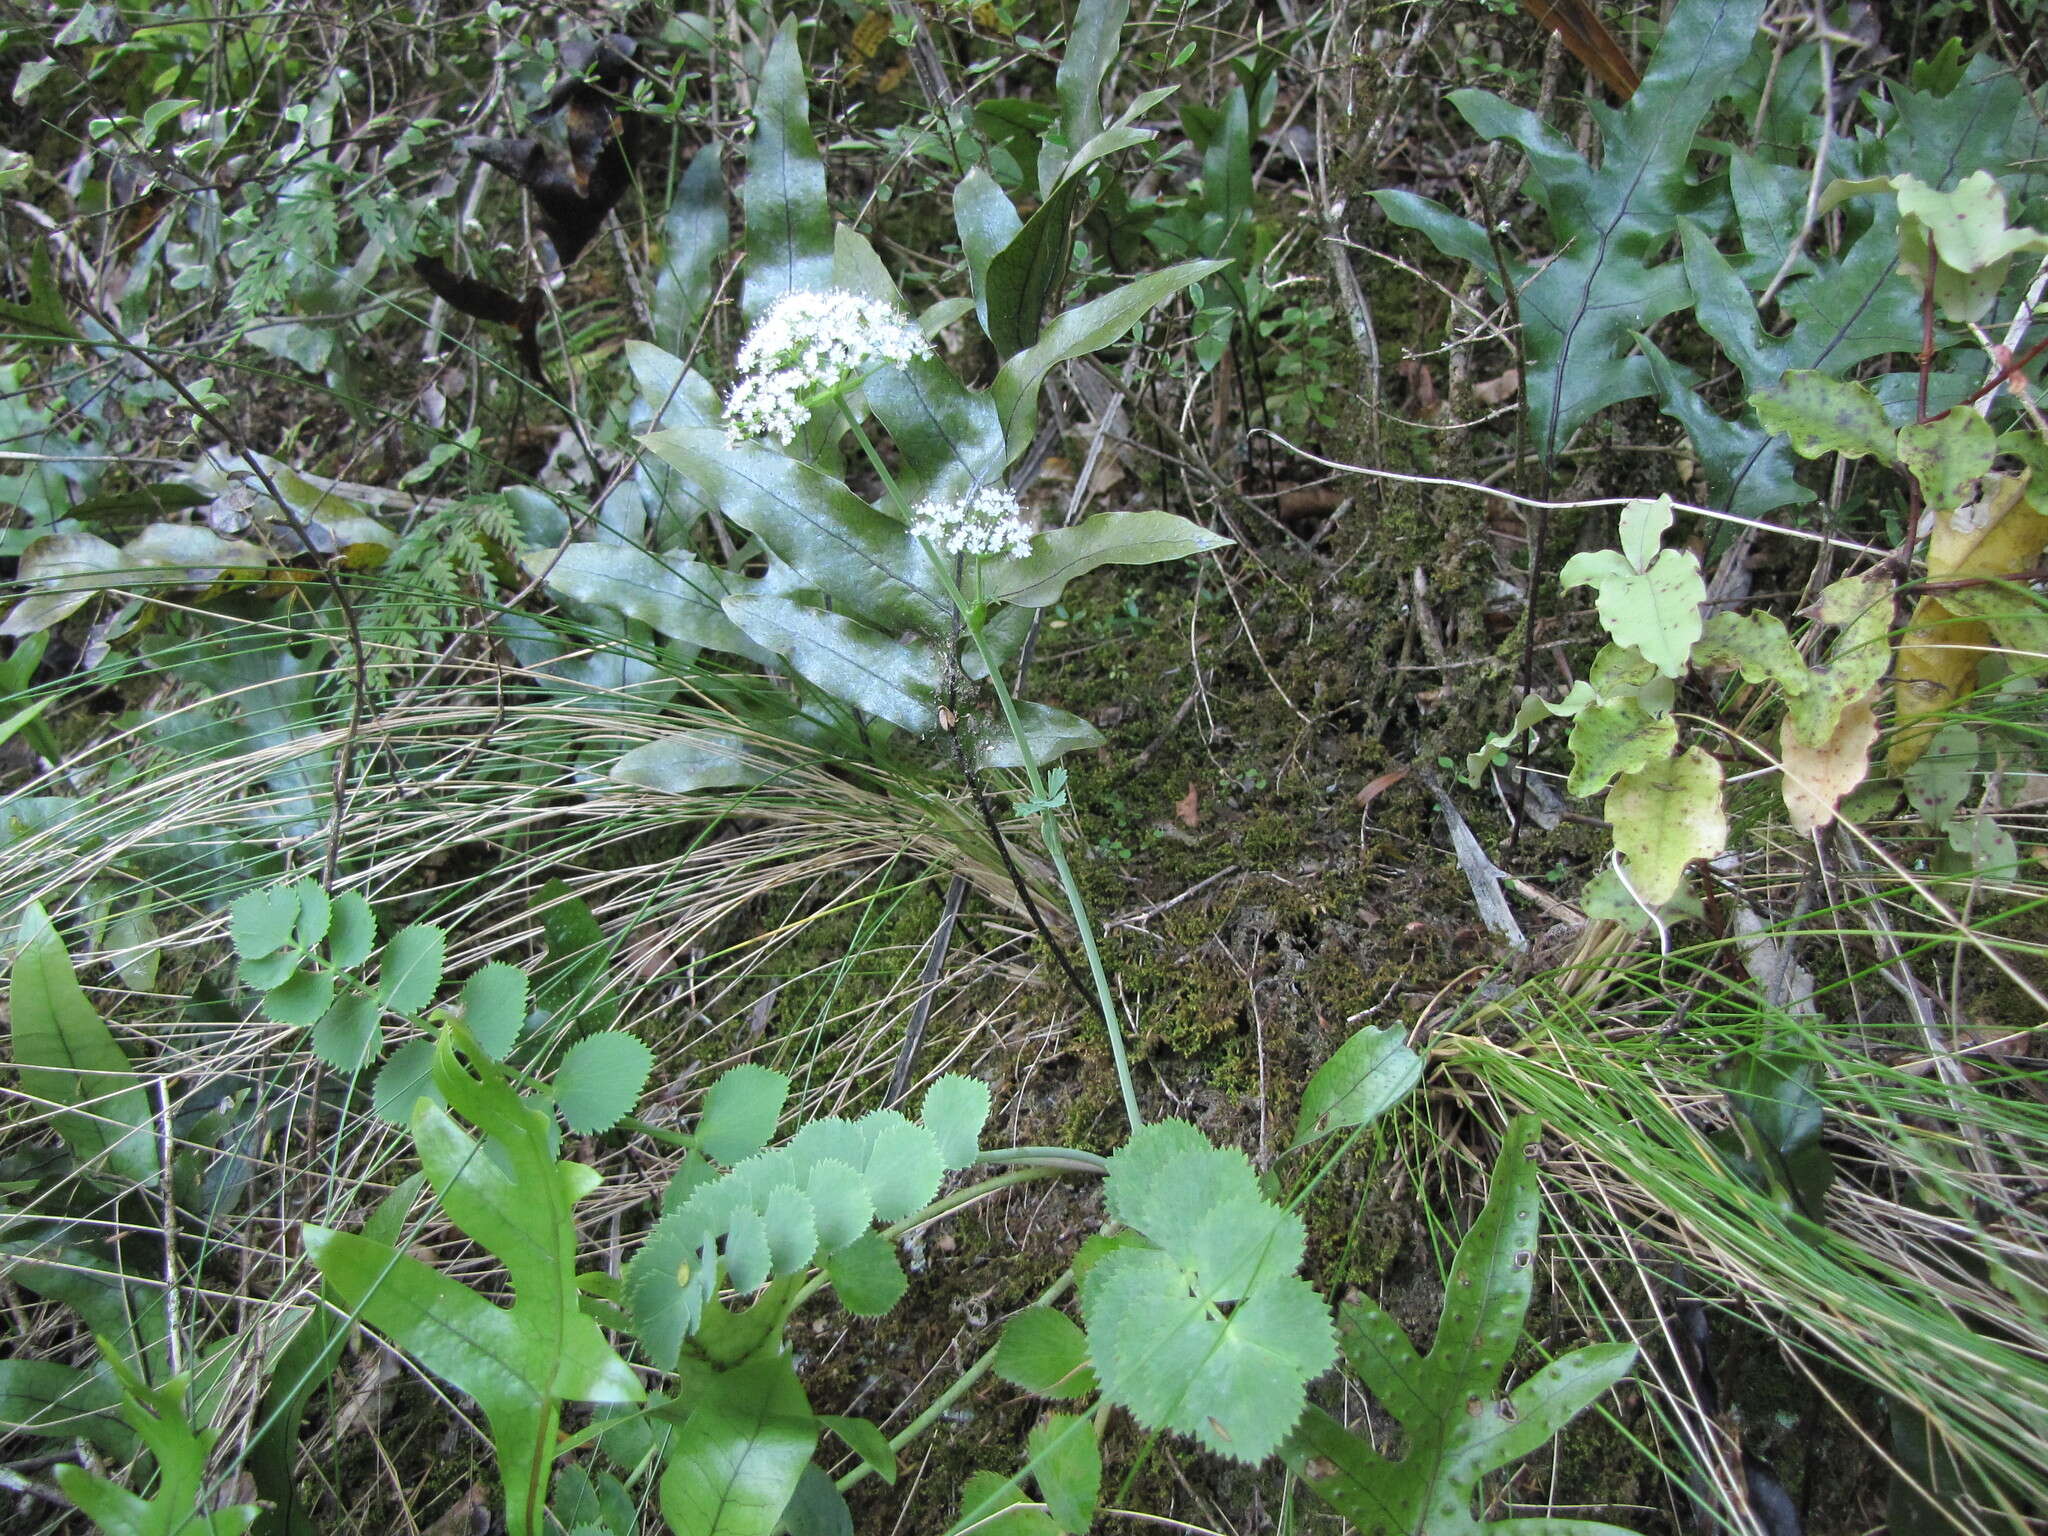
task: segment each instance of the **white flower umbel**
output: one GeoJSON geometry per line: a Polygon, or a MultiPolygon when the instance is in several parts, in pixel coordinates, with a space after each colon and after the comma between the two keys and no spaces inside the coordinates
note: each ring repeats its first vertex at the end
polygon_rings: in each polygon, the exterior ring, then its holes
{"type": "Polygon", "coordinates": [[[931,347],[912,322],[889,305],[848,291],[788,293],[774,302],[752,330],[737,356],[740,377],[725,400],[728,439],[735,443],[752,437],[771,437],[787,446],[808,419],[811,404],[855,381],[874,368],[931,356],[931,347]]]}
{"type": "Polygon", "coordinates": [[[999,487],[985,487],[960,500],[928,499],[915,508],[910,525],[912,533],[950,555],[990,556],[1004,554],[1017,559],[1028,555],[1033,532],[1015,495],[999,487]]]}

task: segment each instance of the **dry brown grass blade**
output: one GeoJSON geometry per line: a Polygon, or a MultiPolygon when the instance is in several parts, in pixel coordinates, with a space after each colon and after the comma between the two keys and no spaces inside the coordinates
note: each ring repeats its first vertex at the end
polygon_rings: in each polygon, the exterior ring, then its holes
{"type": "Polygon", "coordinates": [[[1524,11],[1559,37],[1568,51],[1624,102],[1630,100],[1640,83],[1640,76],[1620,43],[1587,0],[1521,0],[1524,11]]]}

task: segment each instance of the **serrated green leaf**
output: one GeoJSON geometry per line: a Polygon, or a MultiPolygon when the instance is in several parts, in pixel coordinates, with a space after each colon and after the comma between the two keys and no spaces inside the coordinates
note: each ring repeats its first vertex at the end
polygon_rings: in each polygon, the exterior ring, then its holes
{"type": "Polygon", "coordinates": [[[1024,1309],[1005,1324],[992,1369],[1005,1380],[1039,1396],[1062,1399],[1082,1398],[1091,1395],[1099,1386],[1088,1358],[1088,1341],[1081,1329],[1062,1313],[1050,1307],[1041,1306],[1024,1309]]]}
{"type": "Polygon", "coordinates": [[[926,1091],[920,1107],[920,1122],[938,1144],[944,1169],[951,1171],[972,1166],[979,1150],[980,1137],[993,1103],[988,1085],[979,1079],[958,1074],[948,1074],[935,1081],[926,1091]]]}
{"type": "Polygon", "coordinates": [[[312,1026],[326,1015],[335,999],[336,985],[332,973],[296,970],[290,977],[265,993],[263,1004],[265,1015],[276,1023],[305,1027],[312,1026]]]}
{"type": "Polygon", "coordinates": [[[880,1233],[870,1230],[860,1235],[857,1239],[827,1256],[824,1267],[843,1308],[856,1317],[879,1317],[887,1314],[908,1289],[908,1281],[892,1245],[880,1233]]]}
{"type": "Polygon", "coordinates": [[[432,924],[414,923],[396,933],[385,948],[381,964],[379,997],[386,1008],[399,1013],[419,1013],[429,1006],[439,988],[445,950],[445,931],[432,924]]]}
{"type": "Polygon", "coordinates": [[[414,1108],[410,1128],[424,1170],[449,1218],[503,1263],[514,1301],[499,1308],[457,1281],[380,1242],[307,1224],[305,1246],[335,1297],[435,1375],[475,1398],[486,1414],[504,1475],[508,1530],[539,1533],[561,1402],[635,1403],[645,1396],[633,1373],[581,1309],[575,1279],[576,1228],[571,1208],[600,1182],[594,1170],[555,1158],[547,1114],[523,1103],[479,1050],[463,1065],[450,1030],[433,1047],[432,1081],[442,1097],[489,1138],[492,1156],[441,1107],[423,1099],[414,1108]]]}
{"type": "MultiPolygon", "coordinates": [[[[316,1057],[337,1071],[353,1074],[382,1052],[381,1010],[374,997],[350,991],[338,997],[313,1027],[309,1042],[316,1057]]],[[[408,1109],[392,1122],[403,1124],[409,1116],[408,1109]]]]}
{"type": "Polygon", "coordinates": [[[319,945],[327,936],[332,918],[332,904],[327,894],[317,882],[308,879],[298,882],[294,889],[299,907],[293,938],[294,945],[302,950],[310,950],[319,945]]]}
{"type": "Polygon", "coordinates": [[[302,957],[296,949],[286,948],[264,956],[242,959],[237,966],[236,976],[245,986],[266,991],[281,985],[297,971],[302,957]]]}
{"type": "Polygon", "coordinates": [[[1877,399],[1863,386],[1809,370],[1788,372],[1779,384],[1751,395],[1750,400],[1766,430],[1787,435],[1795,452],[1810,459],[1832,452],[1851,458],[1871,456],[1886,464],[1894,461],[1897,437],[1877,399]]]}
{"type": "Polygon", "coordinates": [[[1695,859],[1715,857],[1726,848],[1728,825],[1722,801],[1722,769],[1715,759],[1697,746],[1620,778],[1608,793],[1603,815],[1613,829],[1615,850],[1625,859],[1630,886],[1641,901],[1654,908],[1668,900],[1679,890],[1686,864],[1695,859]]]}
{"type": "Polygon", "coordinates": [[[29,1101],[54,1107],[52,1123],[79,1162],[96,1165],[104,1158],[106,1170],[137,1186],[153,1186],[160,1176],[149,1095],[139,1083],[128,1058],[79,985],[68,954],[41,903],[31,901],[23,910],[16,929],[18,946],[9,976],[9,1058],[16,1068],[18,1091],[29,1101]]]}
{"type": "Polygon", "coordinates": [[[1654,501],[1631,501],[1620,516],[1620,550],[1585,551],[1573,556],[1558,573],[1561,587],[1567,590],[1582,583],[1594,586],[1601,624],[1617,644],[1634,649],[1670,678],[1683,675],[1692,647],[1701,634],[1705,590],[1697,556],[1689,550],[1658,548],[1673,518],[1669,496],[1654,501]]]}
{"type": "Polygon", "coordinates": [[[835,613],[782,598],[736,597],[725,599],[725,612],[752,640],[785,657],[794,671],[835,699],[913,733],[924,734],[937,726],[937,685],[944,672],[944,657],[930,644],[896,639],[835,613]]]}
{"type": "Polygon", "coordinates": [[[463,1023],[485,1053],[494,1060],[502,1061],[524,1029],[528,1015],[528,977],[522,969],[504,962],[489,962],[466,979],[462,991],[463,1023]]]}
{"type": "Polygon", "coordinates": [[[1143,1426],[1191,1435],[1217,1454],[1255,1464],[1276,1450],[1302,1414],[1306,1383],[1330,1367],[1336,1352],[1326,1307],[1312,1287],[1293,1275],[1268,1279],[1224,1316],[1188,1287],[1187,1273],[1169,1256],[1155,1250],[1124,1250],[1105,1256],[1082,1285],[1083,1303],[1096,1369],[1105,1397],[1128,1409],[1143,1426]]]}
{"type": "Polygon", "coordinates": [[[233,902],[230,909],[230,936],[238,955],[245,959],[253,959],[269,955],[291,943],[299,912],[299,899],[292,885],[279,885],[244,893],[233,902]]]}
{"type": "Polygon", "coordinates": [[[758,1290],[769,1278],[772,1264],[766,1224],[762,1215],[751,1209],[743,1208],[733,1214],[727,1226],[723,1247],[723,1253],[728,1280],[734,1290],[744,1296],[758,1290]]]}
{"type": "MultiPolygon", "coordinates": [[[[1365,1536],[1520,1530],[1556,1522],[1511,1521],[1482,1525],[1470,1512],[1481,1478],[1547,1443],[1569,1420],[1626,1374],[1636,1354],[1632,1345],[1599,1345],[1559,1358],[1502,1400],[1499,1385],[1521,1336],[1530,1297],[1540,1202],[1534,1158],[1537,1125],[1525,1116],[1509,1128],[1486,1206],[1460,1246],[1446,1289],[1444,1312],[1428,1357],[1420,1356],[1396,1322],[1369,1300],[1347,1303],[1342,1311],[1341,1345],[1359,1379],[1406,1431],[1403,1459],[1392,1462],[1314,1407],[1284,1448],[1288,1465],[1365,1536]]],[[[1563,1523],[1590,1536],[1624,1536],[1618,1528],[1577,1521],[1563,1523]]]]}
{"type": "Polygon", "coordinates": [[[857,1121],[869,1143],[863,1174],[878,1219],[887,1222],[905,1219],[932,1201],[948,1165],[935,1134],[892,1110],[880,1110],[857,1121]]]}
{"type": "Polygon", "coordinates": [[[329,959],[337,969],[348,971],[360,967],[369,957],[376,943],[376,922],[368,901],[358,892],[346,892],[333,898],[330,922],[326,938],[329,959]]]}
{"type": "Polygon", "coordinates": [[[819,1415],[819,1422],[835,1434],[890,1486],[894,1486],[898,1475],[898,1458],[888,1439],[875,1424],[866,1418],[835,1415],[819,1415]]]}
{"type": "Polygon", "coordinates": [[[756,321],[774,300],[787,292],[824,290],[831,285],[833,237],[824,166],[808,121],[809,105],[798,41],[796,18],[785,19],[768,51],[754,95],[754,134],[748,150],[748,174],[740,192],[744,218],[745,274],[742,309],[749,322],[756,321]]]}
{"type": "Polygon", "coordinates": [[[769,1191],[761,1212],[774,1275],[779,1278],[797,1273],[808,1267],[816,1253],[819,1241],[815,1217],[809,1195],[793,1185],[781,1185],[769,1191]]]}
{"type": "Polygon", "coordinates": [[[671,794],[691,793],[713,788],[736,788],[756,786],[770,778],[770,770],[750,755],[747,743],[730,732],[688,729],[629,750],[607,770],[607,776],[620,783],[671,794]]]}
{"type": "Polygon", "coordinates": [[[1304,1089],[1291,1151],[1336,1131],[1373,1122],[1409,1095],[1421,1077],[1422,1059],[1404,1043],[1399,1030],[1367,1026],[1357,1031],[1317,1069],[1304,1089]]]}
{"type": "Polygon", "coordinates": [[[372,1094],[372,1112],[387,1124],[402,1127],[410,1125],[415,1106],[423,1100],[438,1104],[445,1103],[433,1080],[434,1042],[430,1040],[415,1040],[399,1047],[385,1062],[377,1075],[372,1094]]]}
{"type": "Polygon", "coordinates": [[[722,1165],[731,1166],[760,1151],[773,1137],[790,1087],[787,1076],[748,1062],[727,1070],[712,1086],[705,1097],[695,1134],[698,1151],[722,1165]]]}
{"type": "Polygon", "coordinates": [[[621,1031],[605,1031],[580,1039],[565,1053],[552,1078],[557,1107],[572,1134],[589,1135],[608,1130],[637,1106],[653,1064],[653,1053],[639,1039],[621,1031]]]}
{"type": "Polygon", "coordinates": [[[805,1188],[813,1207],[821,1247],[829,1253],[841,1250],[856,1241],[871,1223],[875,1212],[863,1177],[851,1164],[835,1159],[822,1159],[809,1167],[805,1188]]]}
{"type": "Polygon", "coordinates": [[[1091,1417],[1054,1413],[1032,1428],[1027,1437],[1027,1453],[1032,1477],[1056,1525],[1073,1536],[1085,1536],[1093,1522],[1100,1496],[1103,1467],[1093,1421],[1091,1417]]]}
{"type": "Polygon", "coordinates": [[[1145,565],[1202,554],[1232,545],[1234,541],[1173,514],[1156,511],[1097,514],[1074,526],[1048,530],[1037,535],[1027,557],[986,564],[983,571],[983,594],[990,599],[1041,609],[1058,601],[1067,583],[1104,565],[1145,565]]]}

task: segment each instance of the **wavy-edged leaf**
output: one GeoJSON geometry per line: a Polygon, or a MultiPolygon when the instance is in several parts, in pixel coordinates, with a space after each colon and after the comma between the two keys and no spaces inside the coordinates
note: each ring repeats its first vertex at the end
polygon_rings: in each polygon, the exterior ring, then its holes
{"type": "MultiPolygon", "coordinates": [[[[1365,1536],[1411,1536],[1415,1532],[1511,1532],[1536,1522],[1480,1523],[1470,1511],[1481,1478],[1547,1443],[1568,1421],[1629,1372],[1636,1350],[1627,1344],[1594,1345],[1555,1360],[1502,1400],[1499,1386],[1518,1342],[1529,1303],[1540,1207],[1534,1159],[1537,1124],[1526,1116],[1510,1126],[1486,1206],[1461,1244],[1445,1289],[1444,1311],[1429,1356],[1420,1356],[1395,1320],[1367,1299],[1345,1303],[1340,1338],[1346,1359],[1361,1381],[1405,1430],[1406,1452],[1399,1461],[1388,1459],[1314,1407],[1284,1448],[1289,1466],[1365,1536]]],[[[1619,1529],[1591,1522],[1566,1522],[1589,1536],[1623,1536],[1619,1529]]]]}
{"type": "MultiPolygon", "coordinates": [[[[1053,763],[1069,752],[1096,749],[1105,745],[1105,738],[1092,724],[1066,711],[1034,701],[1019,701],[1015,706],[1024,739],[1035,765],[1042,767],[1053,763]]],[[[1001,720],[989,720],[974,732],[973,757],[980,767],[1021,769],[1025,764],[1016,738],[1001,720]]]]}
{"type": "Polygon", "coordinates": [[[399,1013],[416,1013],[427,1009],[439,987],[445,953],[446,937],[444,930],[430,923],[414,923],[396,933],[387,945],[381,961],[379,995],[384,1006],[399,1013]]]}
{"type": "Polygon", "coordinates": [[[744,655],[751,653],[745,639],[724,616],[720,604],[732,588],[724,573],[681,550],[658,556],[638,547],[583,542],[526,556],[526,564],[556,595],[647,624],[659,633],[697,647],[744,655]]]}
{"type": "Polygon", "coordinates": [[[928,732],[937,725],[937,683],[944,671],[943,656],[929,644],[898,640],[843,616],[781,598],[728,597],[724,611],[752,640],[786,657],[793,671],[835,699],[917,734],[928,732]]]}
{"type": "Polygon", "coordinates": [[[451,1030],[434,1047],[433,1079],[441,1095],[490,1139],[490,1155],[439,1106],[424,1100],[415,1106],[410,1126],[423,1168],[449,1218],[503,1263],[514,1298],[510,1307],[496,1307],[468,1287],[382,1242],[309,1224],[304,1229],[306,1248],[336,1299],[433,1373],[475,1398],[485,1411],[504,1474],[507,1527],[514,1532],[538,1532],[562,1400],[633,1403],[645,1396],[635,1376],[580,1307],[574,1269],[577,1238],[572,1206],[595,1188],[600,1177],[588,1167],[554,1158],[549,1117],[521,1101],[480,1050],[463,1066],[451,1030]]]}
{"type": "Polygon", "coordinates": [[[937,1144],[944,1169],[951,1171],[972,1166],[977,1155],[981,1133],[992,1107],[992,1098],[988,1086],[981,1079],[950,1073],[936,1080],[926,1091],[920,1107],[920,1123],[937,1144]]]}

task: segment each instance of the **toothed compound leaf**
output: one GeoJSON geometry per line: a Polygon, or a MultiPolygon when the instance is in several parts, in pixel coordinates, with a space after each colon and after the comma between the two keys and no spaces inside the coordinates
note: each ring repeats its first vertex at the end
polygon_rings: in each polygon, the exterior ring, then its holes
{"type": "Polygon", "coordinates": [[[415,1105],[423,1099],[436,1103],[444,1103],[432,1075],[434,1044],[431,1040],[415,1040],[402,1045],[387,1058],[378,1072],[372,1094],[372,1112],[386,1123],[403,1128],[410,1124],[415,1105]]]}
{"type": "Polygon", "coordinates": [[[611,1129],[637,1105],[653,1064],[652,1052],[638,1038],[620,1031],[604,1031],[577,1041],[564,1055],[553,1077],[557,1108],[571,1133],[589,1135],[611,1129]]]}
{"type": "Polygon", "coordinates": [[[281,885],[245,893],[234,901],[230,909],[230,936],[238,955],[245,959],[256,959],[271,954],[291,941],[299,913],[299,900],[295,886],[281,885]]]}
{"type": "Polygon", "coordinates": [[[297,970],[280,984],[266,991],[263,1004],[265,1015],[273,1021],[289,1025],[312,1026],[327,1013],[335,998],[336,984],[332,973],[297,970]]]}
{"type": "Polygon", "coordinates": [[[895,1111],[882,1110],[858,1121],[869,1142],[863,1175],[879,1221],[902,1220],[932,1200],[943,1177],[946,1164],[938,1142],[931,1132],[913,1123],[895,1111]]]}
{"type": "Polygon", "coordinates": [[[1032,1428],[1027,1438],[1027,1456],[1032,1478],[1058,1529],[1075,1536],[1083,1536],[1092,1526],[1100,1496],[1103,1467],[1094,1424],[1091,1417],[1054,1413],[1032,1428]]]}
{"type": "Polygon", "coordinates": [[[575,1279],[576,1231],[573,1206],[599,1184],[593,1169],[554,1158],[552,1129],[545,1111],[523,1103],[473,1041],[466,1044],[467,1066],[457,1052],[457,1030],[448,1030],[433,1047],[432,1076],[440,1095],[488,1140],[485,1147],[433,1101],[417,1102],[410,1125],[422,1166],[447,1217],[503,1264],[513,1301],[505,1308],[385,1242],[308,1224],[304,1242],[332,1297],[429,1371],[476,1399],[486,1414],[504,1476],[508,1530],[537,1530],[563,1400],[629,1404],[644,1397],[636,1377],[581,1308],[575,1279]]]}
{"type": "MultiPolygon", "coordinates": [[[[715,1292],[715,1276],[705,1269],[721,1262],[734,1287],[747,1291],[822,1264],[848,1309],[861,1316],[886,1313],[907,1284],[893,1251],[870,1224],[909,1216],[932,1201],[946,1170],[946,1158],[935,1132],[893,1111],[880,1111],[853,1122],[831,1116],[806,1125],[785,1145],[742,1157],[726,1172],[697,1181],[670,1210],[626,1269],[626,1311],[653,1359],[665,1365],[704,1316],[704,1305],[715,1292]]],[[[779,1074],[748,1065],[731,1071],[711,1089],[697,1139],[709,1152],[730,1155],[770,1135],[789,1085],[779,1074]]],[[[956,1099],[954,1130],[964,1138],[986,1113],[985,1091],[961,1086],[941,1096],[956,1099]]]]}
{"type": "Polygon", "coordinates": [[[1314,1289],[1296,1276],[1306,1239],[1301,1220],[1264,1199],[1249,1161],[1240,1152],[1215,1147],[1187,1122],[1168,1120],[1141,1128],[1112,1159],[1104,1194],[1110,1213],[1149,1239],[1148,1247],[1117,1246],[1095,1260],[1081,1282],[1082,1307],[1095,1369],[1106,1398],[1127,1408],[1146,1427],[1190,1434],[1220,1454],[1255,1463],[1272,1452],[1300,1417],[1307,1383],[1328,1368],[1336,1354],[1327,1311],[1314,1289]]]}
{"type": "Polygon", "coordinates": [[[376,939],[376,922],[368,901],[357,892],[346,892],[334,898],[326,942],[329,957],[336,968],[354,970],[365,962],[374,948],[376,939]]]}
{"type": "Polygon", "coordinates": [[[1006,1381],[1041,1396],[1064,1399],[1086,1397],[1097,1389],[1096,1375],[1089,1364],[1087,1335],[1066,1316],[1050,1307],[1031,1307],[1013,1317],[1004,1327],[992,1369],[1006,1381]]]}
{"type": "Polygon", "coordinates": [[[414,923],[396,933],[386,947],[381,963],[380,996],[385,1006],[395,1012],[416,1013],[428,1007],[439,987],[445,949],[445,931],[431,924],[414,923]]]}
{"type": "MultiPolygon", "coordinates": [[[[1284,1448],[1288,1465],[1365,1536],[1451,1536],[1528,1528],[1530,1521],[1483,1524],[1471,1514],[1480,1479],[1546,1444],[1567,1422],[1628,1373],[1636,1351],[1628,1344],[1593,1345],[1556,1359],[1503,1398],[1501,1380],[1519,1341],[1530,1298],[1541,1202],[1533,1153],[1538,1127],[1526,1117],[1510,1127],[1485,1209],[1461,1243],[1449,1280],[1435,1343],[1426,1357],[1419,1354],[1396,1322],[1368,1300],[1344,1305],[1340,1336],[1347,1361],[1365,1387],[1405,1430],[1406,1454],[1391,1461],[1321,1410],[1312,1407],[1284,1448]]],[[[1565,1525],[1580,1536],[1622,1536],[1620,1528],[1573,1520],[1565,1525]]]]}
{"type": "Polygon", "coordinates": [[[742,1064],[724,1073],[707,1092],[695,1134],[698,1150],[716,1162],[729,1167],[762,1150],[772,1138],[789,1090],[789,1080],[781,1074],[755,1064],[742,1064]]]}
{"type": "Polygon", "coordinates": [[[920,1122],[938,1144],[944,1169],[951,1171],[972,1166],[979,1149],[980,1135],[988,1117],[992,1101],[989,1087],[981,1080],[960,1075],[947,1075],[934,1082],[926,1091],[920,1110],[920,1122]]]}
{"type": "Polygon", "coordinates": [[[494,1060],[502,1060],[516,1042],[528,1016],[528,978],[523,970],[503,962],[490,962],[469,976],[462,989],[463,1023],[484,1051],[494,1060]]]}
{"type": "Polygon", "coordinates": [[[889,1312],[906,1291],[909,1283],[891,1243],[878,1232],[870,1231],[826,1259],[825,1270],[844,1309],[858,1317],[879,1317],[889,1312]]]}

